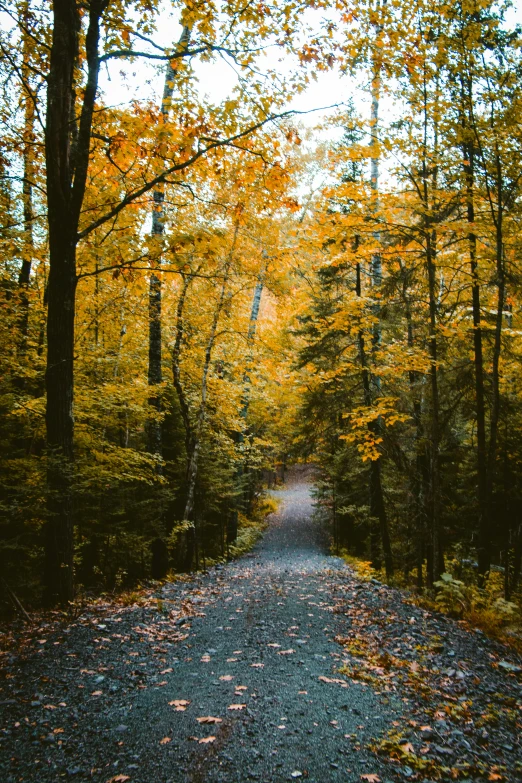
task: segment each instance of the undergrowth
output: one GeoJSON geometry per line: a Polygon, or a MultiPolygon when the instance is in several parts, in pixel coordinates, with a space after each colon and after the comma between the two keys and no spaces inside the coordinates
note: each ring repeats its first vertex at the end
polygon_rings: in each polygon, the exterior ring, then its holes
{"type": "MultiPolygon", "coordinates": [[[[268,525],[268,516],[278,510],[279,500],[267,494],[256,499],[249,517],[240,513],[238,517],[238,532],[236,542],[229,547],[229,559],[235,559],[249,552],[261,536],[268,525]]],[[[71,602],[70,612],[75,613],[99,602],[103,603],[108,600],[126,607],[137,605],[143,606],[158,601],[154,596],[154,592],[158,584],[190,581],[192,574],[170,571],[164,580],[134,585],[133,589],[116,591],[110,594],[105,593],[93,600],[82,595],[78,596],[75,602],[71,602]]],[[[226,558],[213,559],[206,556],[205,561],[205,567],[199,570],[204,571],[213,566],[226,562],[226,558]]]]}
{"type": "Polygon", "coordinates": [[[278,500],[271,496],[266,496],[261,498],[254,507],[253,511],[249,517],[240,513],[238,517],[238,531],[237,538],[234,544],[229,547],[230,556],[236,558],[250,551],[261,536],[268,524],[267,517],[271,514],[276,512],[279,504],[278,500]]]}
{"type": "MultiPolygon", "coordinates": [[[[461,564],[456,558],[447,562],[447,570],[435,584],[433,589],[423,588],[420,592],[410,594],[409,598],[414,604],[430,610],[444,613],[473,627],[481,630],[488,635],[522,651],[522,595],[516,595],[512,601],[506,601],[503,596],[503,573],[492,571],[488,575],[484,589],[480,589],[473,580],[473,573],[463,572],[461,564]],[[461,577],[457,579],[456,572],[461,577]]],[[[342,549],[340,556],[354,571],[360,581],[367,581],[374,579],[398,588],[411,590],[413,574],[387,580],[384,569],[375,570],[369,561],[354,557],[342,549]]]]}

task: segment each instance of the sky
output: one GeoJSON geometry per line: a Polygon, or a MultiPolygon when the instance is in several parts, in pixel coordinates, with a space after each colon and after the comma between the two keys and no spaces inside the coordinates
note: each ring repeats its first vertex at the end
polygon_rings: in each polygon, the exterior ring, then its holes
{"type": "MultiPolygon", "coordinates": [[[[353,78],[342,74],[334,67],[330,71],[320,73],[316,80],[312,80],[306,90],[292,99],[288,105],[289,109],[309,113],[298,116],[297,121],[310,129],[325,120],[333,111],[319,111],[320,108],[344,103],[351,98],[362,116],[369,115],[369,100],[368,91],[355,82],[353,78]]],[[[163,66],[153,65],[143,60],[128,64],[121,61],[111,67],[109,80],[109,70],[102,71],[100,84],[110,104],[119,104],[138,98],[155,99],[159,104],[163,90],[164,74],[163,66]],[[122,78],[120,71],[127,74],[127,78],[122,78]]],[[[238,79],[231,64],[220,58],[206,64],[194,57],[192,64],[199,81],[200,95],[207,95],[213,103],[219,104],[229,97],[238,79]]],[[[181,37],[181,27],[176,17],[172,14],[168,0],[164,0],[164,9],[160,17],[157,34],[153,38],[160,46],[169,47],[181,37]]],[[[508,9],[506,19],[509,26],[522,23],[522,0],[513,0],[512,8],[508,9]]],[[[266,58],[267,66],[277,66],[283,73],[292,67],[287,59],[278,62],[281,56],[281,49],[273,49],[266,58]]],[[[318,27],[319,17],[325,12],[309,10],[304,20],[318,27]]],[[[339,137],[339,130],[330,129],[318,132],[318,139],[333,139],[339,137]]],[[[382,116],[393,113],[392,99],[384,98],[381,104],[382,116]]],[[[337,12],[331,11],[330,18],[337,12]]]]}
{"type": "MultiPolygon", "coordinates": [[[[147,99],[154,95],[159,105],[163,88],[164,75],[163,66],[154,65],[142,60],[129,65],[119,61],[116,67],[112,66],[110,72],[106,69],[101,75],[100,85],[109,103],[116,104],[143,97],[145,84],[151,88],[147,92],[147,99]],[[127,74],[125,79],[120,75],[120,71],[127,74]]],[[[344,102],[353,94],[353,85],[348,77],[344,77],[337,71],[333,70],[327,73],[320,73],[316,81],[312,81],[304,92],[295,96],[288,106],[292,110],[309,113],[300,116],[300,121],[309,128],[328,116],[328,112],[314,110],[344,102]]],[[[200,95],[207,95],[213,103],[218,104],[226,100],[230,96],[238,79],[231,63],[219,58],[212,62],[204,63],[195,57],[191,63],[199,82],[200,95]]],[[[177,20],[168,9],[168,0],[166,0],[158,25],[158,31],[153,40],[160,46],[170,47],[180,39],[182,29],[177,20]]],[[[283,73],[288,72],[291,66],[289,60],[281,59],[281,50],[275,47],[265,58],[266,67],[276,67],[283,73]]],[[[314,20],[312,14],[318,12],[309,12],[307,21],[313,24],[314,20]]]]}

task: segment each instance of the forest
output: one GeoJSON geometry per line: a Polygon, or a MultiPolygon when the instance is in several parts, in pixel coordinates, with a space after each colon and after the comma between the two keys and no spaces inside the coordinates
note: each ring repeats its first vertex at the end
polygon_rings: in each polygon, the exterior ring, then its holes
{"type": "Polygon", "coordinates": [[[520,586],[522,559],[522,283],[520,226],[522,218],[522,33],[510,3],[499,0],[271,0],[245,3],[240,0],[0,0],[0,296],[2,335],[0,350],[0,568],[3,592],[30,606],[66,606],[78,597],[113,592],[228,560],[252,546],[270,504],[263,491],[293,462],[316,465],[316,504],[335,552],[368,564],[389,581],[427,593],[442,581],[458,603],[462,581],[484,591],[494,578],[498,611],[511,612],[520,586]],[[234,74],[228,96],[215,101],[210,74],[224,65],[234,74]],[[307,94],[330,77],[340,89],[320,106],[307,94]]]}

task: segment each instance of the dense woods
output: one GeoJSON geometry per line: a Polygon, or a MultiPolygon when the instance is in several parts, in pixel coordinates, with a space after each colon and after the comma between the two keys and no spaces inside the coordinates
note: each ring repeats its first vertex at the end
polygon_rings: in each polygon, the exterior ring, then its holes
{"type": "Polygon", "coordinates": [[[522,130],[521,37],[508,4],[483,0],[432,3],[372,0],[248,4],[97,0],[7,1],[0,3],[1,95],[0,209],[1,213],[1,447],[0,566],[5,584],[28,601],[66,604],[79,594],[113,590],[228,558],[251,544],[262,513],[263,487],[286,462],[304,460],[318,465],[317,500],[336,550],[364,559],[391,578],[426,590],[448,573],[485,587],[492,569],[502,569],[505,600],[517,592],[522,564],[522,451],[520,238],[522,130]],[[318,76],[327,73],[345,90],[315,128],[289,105],[318,76]],[[223,103],[214,103],[200,76],[224,61],[236,71],[234,86],[223,103]],[[167,23],[172,42],[166,49],[156,41],[167,23]],[[125,91],[134,78],[140,93],[129,100],[125,91]]]}

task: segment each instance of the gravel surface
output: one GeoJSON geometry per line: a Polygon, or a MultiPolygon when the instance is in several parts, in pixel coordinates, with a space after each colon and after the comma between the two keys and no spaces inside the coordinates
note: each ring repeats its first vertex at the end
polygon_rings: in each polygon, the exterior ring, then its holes
{"type": "Polygon", "coordinates": [[[508,650],[455,622],[412,605],[404,594],[375,582],[359,582],[340,559],[330,556],[313,513],[309,484],[298,483],[276,493],[283,503],[254,552],[236,563],[195,578],[170,583],[149,594],[144,606],[92,606],[71,625],[51,617],[31,632],[7,629],[1,661],[0,781],[98,781],[119,783],[276,782],[304,778],[311,782],[430,780],[522,780],[520,742],[522,666],[508,650]]]}

